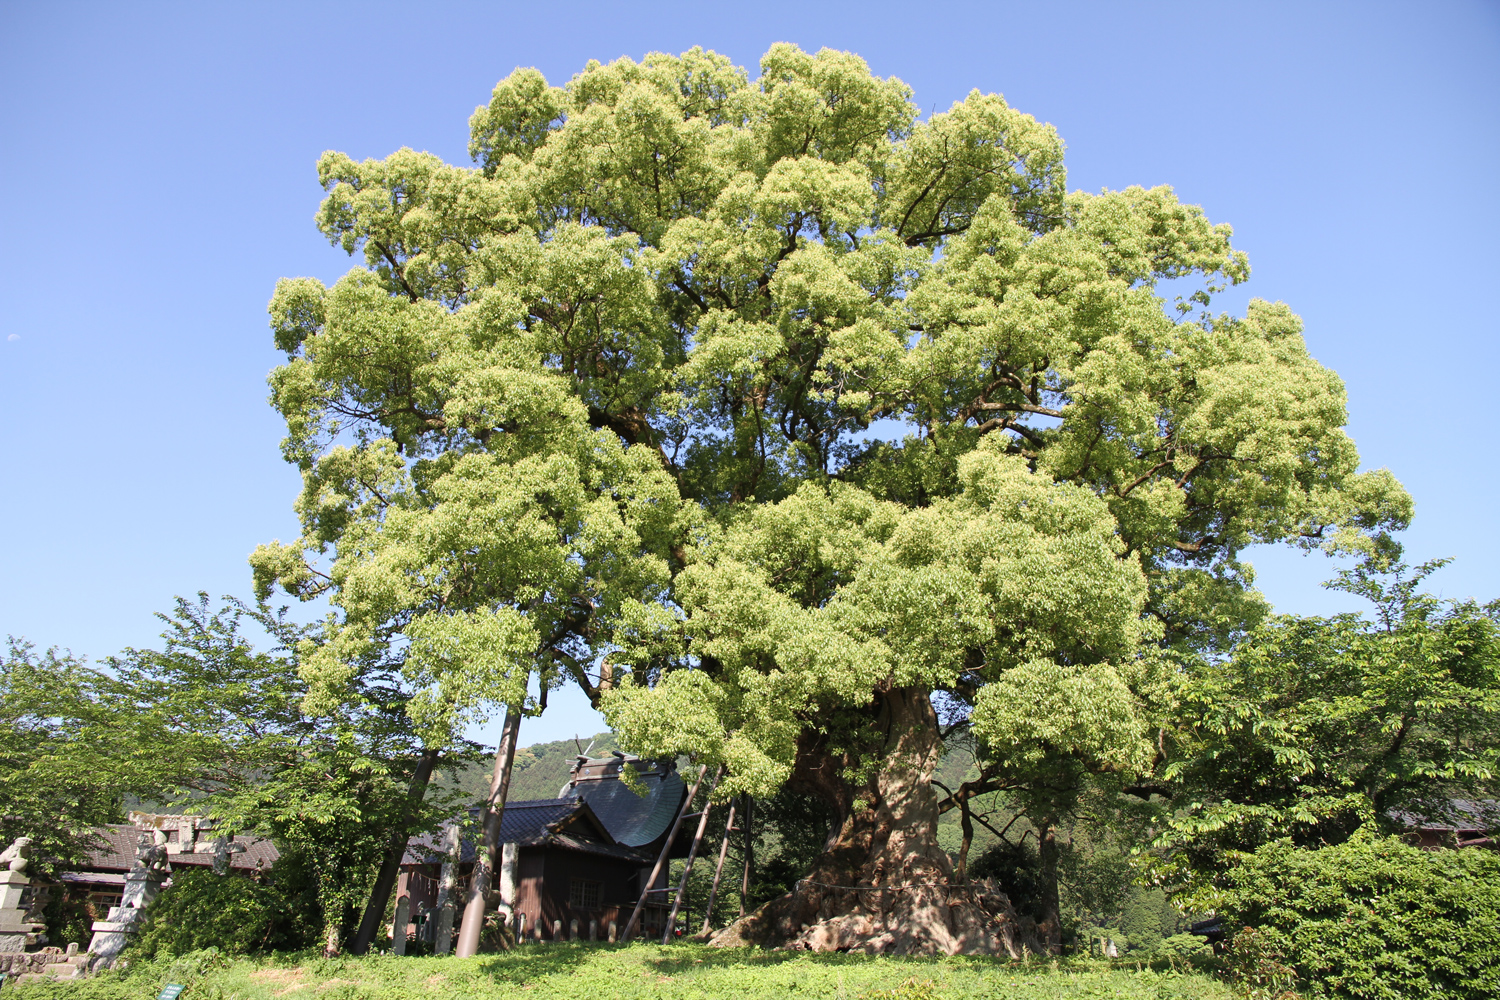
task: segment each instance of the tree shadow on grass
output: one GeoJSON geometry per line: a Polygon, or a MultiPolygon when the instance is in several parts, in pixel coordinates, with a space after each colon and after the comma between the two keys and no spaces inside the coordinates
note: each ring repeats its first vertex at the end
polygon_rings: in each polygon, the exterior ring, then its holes
{"type": "Polygon", "coordinates": [[[611,946],[591,943],[560,943],[522,945],[505,952],[489,953],[481,956],[477,971],[483,976],[500,981],[524,982],[543,977],[571,974],[598,954],[600,950],[611,946]]]}
{"type": "Polygon", "coordinates": [[[867,965],[877,960],[890,965],[909,966],[914,970],[930,968],[936,964],[959,964],[988,969],[996,967],[1021,968],[1023,964],[1007,957],[971,956],[870,955],[865,953],[817,952],[763,949],[750,947],[718,948],[701,945],[671,945],[660,948],[660,957],[645,960],[645,964],[664,975],[672,975],[686,971],[741,966],[768,967],[789,963],[801,963],[827,967],[855,967],[867,965]]]}
{"type": "Polygon", "coordinates": [[[1042,964],[1035,959],[1028,963],[1001,956],[880,956],[857,953],[820,953],[747,947],[718,948],[696,943],[672,943],[664,946],[644,941],[627,945],[587,942],[561,942],[524,945],[509,952],[482,954],[476,973],[487,979],[523,983],[540,978],[575,975],[583,966],[599,962],[611,963],[611,956],[663,976],[732,968],[769,968],[795,962],[823,967],[861,967],[877,960],[889,966],[906,966],[916,975],[939,964],[989,970],[1042,971],[1042,964]]]}

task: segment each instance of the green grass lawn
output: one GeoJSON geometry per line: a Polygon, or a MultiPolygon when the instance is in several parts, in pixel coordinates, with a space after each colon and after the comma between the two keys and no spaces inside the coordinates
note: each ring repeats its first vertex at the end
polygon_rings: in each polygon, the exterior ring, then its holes
{"type": "Polygon", "coordinates": [[[14,988],[13,1000],[151,1000],[167,982],[187,984],[182,1000],[398,1000],[415,997],[604,1000],[615,998],[838,998],[881,1000],[1116,998],[1120,1000],[1166,1000],[1170,998],[1229,998],[1229,990],[1207,974],[1077,962],[1012,962],[975,958],[898,958],[714,948],[688,944],[664,946],[640,944],[625,947],[561,944],[525,947],[517,952],[460,960],[449,957],[398,958],[386,955],[338,959],[286,955],[268,958],[228,960],[210,953],[148,963],[78,982],[37,982],[14,988]]]}

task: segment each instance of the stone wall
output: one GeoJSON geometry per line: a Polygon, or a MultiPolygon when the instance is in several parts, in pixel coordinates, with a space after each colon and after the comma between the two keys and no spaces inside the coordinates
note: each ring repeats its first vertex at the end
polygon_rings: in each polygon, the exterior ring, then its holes
{"type": "Polygon", "coordinates": [[[70,958],[59,949],[45,952],[17,953],[8,953],[0,954],[0,971],[11,976],[17,976],[27,973],[40,973],[46,971],[48,966],[62,964],[70,958]]]}

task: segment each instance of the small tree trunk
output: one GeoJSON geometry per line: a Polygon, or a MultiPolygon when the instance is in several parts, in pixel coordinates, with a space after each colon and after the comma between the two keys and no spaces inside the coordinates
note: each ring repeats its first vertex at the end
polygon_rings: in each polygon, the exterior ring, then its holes
{"type": "Polygon", "coordinates": [[[675,925],[676,918],[683,905],[686,895],[690,876],[709,818],[709,802],[716,787],[724,772],[722,764],[709,787],[685,864],[675,899],[667,921],[662,940],[663,945],[670,942],[675,925]]]}
{"type": "Polygon", "coordinates": [[[1038,935],[1046,953],[1055,955],[1061,952],[1060,898],[1058,880],[1058,865],[1060,850],[1056,839],[1055,818],[1047,817],[1040,821],[1038,833],[1041,876],[1041,911],[1038,923],[1038,935]]]}
{"type": "Polygon", "coordinates": [[[441,750],[429,749],[423,752],[410,780],[405,804],[398,824],[391,832],[385,857],[379,870],[360,924],[349,949],[352,954],[360,955],[368,952],[382,923],[386,907],[397,879],[410,835],[411,827],[423,800],[441,750]]]}
{"type": "Polygon", "coordinates": [[[942,749],[937,720],[927,689],[907,688],[882,692],[873,702],[865,726],[873,741],[864,751],[881,764],[870,777],[856,783],[848,777],[857,771],[853,759],[831,755],[812,729],[804,733],[791,785],[818,795],[834,811],[835,823],[823,852],[791,893],[769,902],[713,937],[713,943],[901,954],[1019,954],[1016,921],[1008,900],[993,884],[959,885],[950,859],[935,839],[939,804],[931,783],[942,749]]]}
{"type": "Polygon", "coordinates": [[[677,812],[656,862],[642,887],[642,891],[623,932],[622,941],[627,944],[631,941],[639,923],[650,892],[667,863],[670,852],[682,820],[696,795],[707,769],[707,765],[702,765],[695,781],[677,812]]]}
{"type": "Polygon", "coordinates": [[[329,958],[340,955],[340,941],[342,934],[342,925],[340,920],[336,919],[329,920],[325,918],[324,925],[324,941],[323,956],[329,958]]]}
{"type": "Polygon", "coordinates": [[[512,773],[517,741],[520,711],[518,706],[507,708],[497,753],[490,793],[485,814],[481,849],[477,852],[455,953],[456,957],[470,957],[478,951],[493,874],[499,862],[501,821],[512,773]]]}
{"type": "Polygon", "coordinates": [[[961,817],[961,824],[962,840],[956,870],[956,878],[959,883],[968,883],[968,859],[972,843],[974,830],[970,809],[967,798],[961,798],[959,802],[961,817]]]}

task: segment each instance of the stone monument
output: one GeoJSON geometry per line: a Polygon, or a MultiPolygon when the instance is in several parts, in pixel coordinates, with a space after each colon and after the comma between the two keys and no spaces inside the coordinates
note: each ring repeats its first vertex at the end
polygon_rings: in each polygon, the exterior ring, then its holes
{"type": "Polygon", "coordinates": [[[410,922],[410,901],[408,896],[403,894],[398,898],[394,913],[392,954],[402,957],[405,953],[408,941],[407,936],[408,927],[410,922]]]}
{"type": "Polygon", "coordinates": [[[169,874],[164,833],[157,829],[155,836],[143,830],[138,839],[135,863],[127,875],[121,905],[110,908],[106,920],[96,920],[92,926],[93,935],[88,950],[94,957],[90,965],[96,969],[109,967],[139,928],[145,909],[156,897],[169,874]]]}
{"type": "Polygon", "coordinates": [[[213,872],[217,875],[228,875],[231,870],[231,855],[239,853],[245,853],[247,849],[245,845],[236,841],[229,837],[219,836],[209,843],[201,843],[196,845],[195,854],[214,854],[213,872]]]}
{"type": "Polygon", "coordinates": [[[0,854],[0,863],[6,866],[0,873],[0,953],[23,952],[27,947],[45,942],[44,925],[27,919],[28,915],[22,906],[22,895],[31,882],[24,872],[30,855],[31,838],[20,837],[0,854]]]}
{"type": "Polygon", "coordinates": [[[453,929],[456,908],[453,898],[457,880],[457,870],[461,855],[460,829],[457,823],[450,823],[445,832],[445,859],[440,870],[440,883],[438,896],[435,905],[437,920],[433,944],[433,955],[446,955],[452,947],[453,929]]]}

